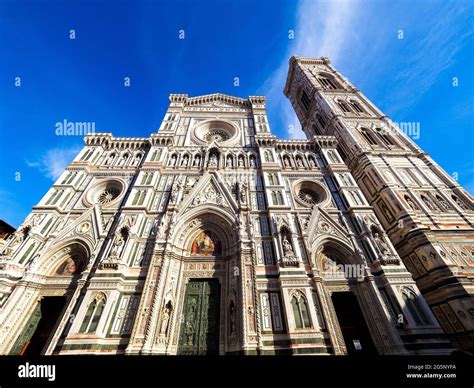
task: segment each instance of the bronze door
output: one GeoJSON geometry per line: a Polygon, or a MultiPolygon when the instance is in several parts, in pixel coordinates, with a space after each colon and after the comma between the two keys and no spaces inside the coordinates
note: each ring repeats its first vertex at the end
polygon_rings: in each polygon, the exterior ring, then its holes
{"type": "Polygon", "coordinates": [[[185,295],[181,322],[178,354],[189,355],[201,355],[218,354],[219,348],[219,314],[220,292],[220,286],[217,279],[191,279],[187,285],[185,295]]]}

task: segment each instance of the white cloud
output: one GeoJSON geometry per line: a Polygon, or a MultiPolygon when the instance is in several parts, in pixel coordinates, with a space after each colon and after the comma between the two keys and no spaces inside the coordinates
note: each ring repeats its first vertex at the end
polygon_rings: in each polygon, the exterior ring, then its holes
{"type": "MultiPolygon", "coordinates": [[[[442,72],[454,66],[456,56],[461,48],[471,40],[474,30],[468,28],[464,29],[465,22],[461,22],[466,11],[464,2],[451,2],[440,5],[436,11],[436,15],[432,15],[429,31],[423,36],[423,32],[419,32],[420,39],[413,39],[411,49],[412,55],[406,59],[404,69],[397,76],[392,78],[392,83],[385,87],[392,92],[387,94],[385,104],[392,112],[402,113],[417,103],[422,97],[437,81],[442,72]],[[416,84],[416,92],[414,89],[416,84]]],[[[458,75],[455,70],[452,76],[458,75]]]]}
{"type": "Polygon", "coordinates": [[[298,6],[296,24],[293,29],[295,34],[294,40],[289,40],[290,45],[279,66],[257,92],[267,96],[267,104],[270,112],[279,112],[289,138],[306,138],[290,103],[283,95],[283,91],[288,70],[288,59],[293,55],[314,57],[327,56],[334,62],[338,60],[348,40],[347,36],[351,33],[351,24],[354,20],[359,5],[357,1],[346,2],[301,1],[298,6]],[[289,128],[294,128],[291,134],[289,128]]]}
{"type": "Polygon", "coordinates": [[[45,176],[55,181],[62,174],[64,170],[71,162],[80,150],[80,147],[72,147],[68,148],[54,148],[49,150],[44,154],[41,157],[39,161],[29,162],[28,160],[26,163],[28,167],[38,168],[45,176]]]}

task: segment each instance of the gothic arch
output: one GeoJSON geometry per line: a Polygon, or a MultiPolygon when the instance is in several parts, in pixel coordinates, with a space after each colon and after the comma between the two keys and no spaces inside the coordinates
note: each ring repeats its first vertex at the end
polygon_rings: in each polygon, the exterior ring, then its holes
{"type": "Polygon", "coordinates": [[[172,245],[181,250],[186,251],[192,243],[192,239],[200,228],[207,226],[217,233],[220,238],[223,245],[222,248],[223,256],[227,252],[231,252],[238,239],[235,222],[235,217],[230,211],[216,205],[210,204],[202,204],[197,206],[190,211],[185,213],[182,217],[177,216],[179,220],[174,228],[173,234],[170,239],[172,245]]]}
{"type": "Polygon", "coordinates": [[[312,252],[311,261],[317,269],[321,270],[322,266],[321,259],[321,254],[325,252],[328,253],[332,253],[338,260],[342,264],[361,264],[353,248],[349,244],[349,243],[338,236],[326,236],[317,237],[313,242],[311,252],[312,252]]]}
{"type": "Polygon", "coordinates": [[[81,272],[87,267],[92,251],[92,247],[86,240],[74,238],[76,239],[70,239],[62,242],[55,247],[49,249],[50,254],[46,254],[34,259],[29,271],[39,274],[49,276],[54,276],[63,263],[69,257],[78,256],[82,262],[80,270],[81,272]]]}

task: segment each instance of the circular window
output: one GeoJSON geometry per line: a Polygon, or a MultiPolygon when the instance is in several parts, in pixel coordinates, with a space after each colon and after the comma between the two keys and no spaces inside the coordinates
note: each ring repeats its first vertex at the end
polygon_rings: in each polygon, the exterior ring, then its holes
{"type": "Polygon", "coordinates": [[[112,203],[116,201],[120,196],[124,190],[125,185],[121,180],[113,179],[98,182],[89,189],[85,194],[85,200],[86,204],[90,206],[97,203],[101,205],[107,205],[112,203]]]}
{"type": "Polygon", "coordinates": [[[212,129],[207,132],[204,136],[205,140],[208,142],[215,141],[220,142],[225,141],[229,139],[229,135],[226,131],[218,129],[212,129]]]}
{"type": "Polygon", "coordinates": [[[315,205],[319,204],[323,202],[328,198],[327,191],[319,184],[315,182],[311,181],[297,181],[294,187],[294,193],[298,202],[304,206],[311,207],[315,205]]]}
{"type": "Polygon", "coordinates": [[[101,204],[107,204],[111,202],[115,199],[120,195],[120,191],[115,188],[107,188],[99,194],[97,201],[101,204]]]}
{"type": "Polygon", "coordinates": [[[301,188],[298,193],[298,197],[304,202],[309,205],[313,205],[318,203],[319,201],[320,203],[319,198],[316,192],[315,192],[309,188],[301,188]]]}
{"type": "Polygon", "coordinates": [[[198,143],[204,143],[208,144],[214,141],[221,143],[226,143],[230,142],[234,140],[238,137],[239,132],[238,128],[229,122],[217,120],[212,120],[199,123],[192,133],[194,140],[198,143]]]}

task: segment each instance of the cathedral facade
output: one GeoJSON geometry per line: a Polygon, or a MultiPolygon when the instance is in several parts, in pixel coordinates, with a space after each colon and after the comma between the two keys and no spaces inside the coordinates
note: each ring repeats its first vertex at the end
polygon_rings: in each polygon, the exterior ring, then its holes
{"type": "Polygon", "coordinates": [[[357,353],[388,355],[448,354],[455,348],[471,350],[473,324],[472,283],[474,230],[473,199],[344,77],[334,69],[327,58],[292,58],[285,90],[301,122],[308,140],[281,140],[272,134],[267,118],[265,97],[255,95],[245,99],[219,94],[194,97],[174,93],[159,131],[146,138],[118,138],[107,132],[85,136],[85,146],[0,251],[0,354],[179,354],[306,354],[339,355],[357,353]]]}

